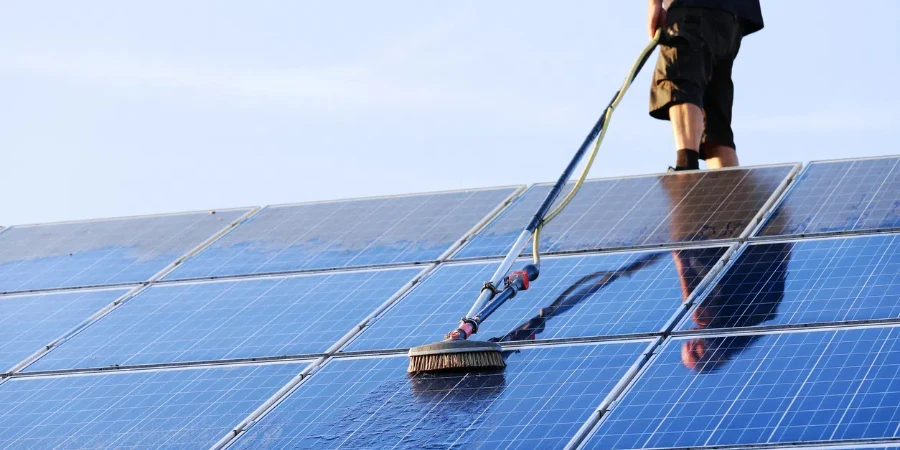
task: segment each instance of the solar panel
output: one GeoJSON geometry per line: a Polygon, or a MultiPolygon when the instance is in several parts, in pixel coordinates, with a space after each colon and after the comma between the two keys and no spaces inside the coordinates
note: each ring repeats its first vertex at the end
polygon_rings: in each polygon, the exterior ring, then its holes
{"type": "Polygon", "coordinates": [[[509,352],[505,372],[476,372],[455,374],[408,376],[406,372],[407,359],[405,355],[389,357],[334,359],[310,378],[237,441],[231,448],[242,449],[275,448],[393,448],[411,449],[432,448],[561,448],[577,431],[647,347],[648,341],[530,348],[509,352]]]}
{"type": "Polygon", "coordinates": [[[515,192],[514,188],[489,189],[307,204],[268,207],[172,273],[167,279],[217,277],[230,275],[276,273],[303,270],[431,261],[436,260],[458,240],[515,192]]]}
{"type": "Polygon", "coordinates": [[[12,227],[0,234],[0,293],[57,288],[133,283],[145,281],[192,249],[228,226],[249,210],[219,210],[212,214],[205,212],[28,226],[12,227]]]}
{"type": "Polygon", "coordinates": [[[885,234],[872,236],[820,239],[791,242],[757,243],[747,246],[712,289],[700,299],[687,319],[680,325],[680,329],[707,329],[772,325],[788,325],[900,318],[900,234],[885,234]]]}
{"type": "Polygon", "coordinates": [[[900,405],[896,400],[900,392],[900,328],[886,327],[788,333],[670,339],[652,360],[646,370],[603,419],[585,448],[592,449],[659,448],[835,441],[850,439],[897,437],[900,420],[900,405]]]}
{"type": "Polygon", "coordinates": [[[95,367],[251,358],[323,353],[419,273],[421,269],[389,269],[340,273],[153,286],[141,293],[28,367],[25,371],[37,371],[95,367]]]}
{"type": "MultiPolygon", "coordinates": [[[[529,290],[522,292],[504,305],[485,321],[473,339],[511,341],[660,332],[680,308],[687,292],[691,291],[725,251],[724,246],[693,250],[691,260],[682,258],[682,252],[673,253],[668,251],[615,253],[544,258],[542,262],[542,273],[529,290]]],[[[434,341],[453,328],[478,296],[483,282],[488,279],[497,266],[497,262],[444,265],[421,283],[348,346],[347,350],[364,350],[412,347],[434,341]]]]}
{"type": "Polygon", "coordinates": [[[815,162],[808,165],[777,209],[769,222],[759,234],[763,236],[804,234],[900,228],[900,156],[884,158],[815,162]]]}
{"type": "MultiPolygon", "coordinates": [[[[684,173],[587,181],[562,213],[542,231],[541,249],[548,252],[607,249],[621,247],[650,246],[676,242],[737,238],[751,224],[753,219],[796,166],[784,165],[742,169],[684,173]]],[[[551,187],[547,184],[532,187],[492,223],[461,249],[456,258],[503,256],[533,215],[551,187]]]]}
{"type": "Polygon", "coordinates": [[[119,371],[102,374],[17,378],[0,385],[0,448],[33,449],[67,448],[115,449],[208,448],[303,369],[309,363],[291,363],[147,371],[119,371]]]}
{"type": "Polygon", "coordinates": [[[127,292],[127,289],[109,289],[107,290],[79,291],[37,294],[0,296],[0,373],[5,372],[24,360],[41,348],[60,336],[127,292]]]}

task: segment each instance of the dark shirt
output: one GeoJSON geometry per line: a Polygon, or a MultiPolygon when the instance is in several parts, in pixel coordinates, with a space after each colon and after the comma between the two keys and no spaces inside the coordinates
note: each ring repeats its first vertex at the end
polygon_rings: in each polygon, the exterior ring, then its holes
{"type": "Polygon", "coordinates": [[[666,0],[669,9],[674,6],[699,7],[724,10],[731,13],[740,19],[743,26],[743,34],[747,35],[757,31],[763,28],[764,24],[759,0],[666,0]]]}

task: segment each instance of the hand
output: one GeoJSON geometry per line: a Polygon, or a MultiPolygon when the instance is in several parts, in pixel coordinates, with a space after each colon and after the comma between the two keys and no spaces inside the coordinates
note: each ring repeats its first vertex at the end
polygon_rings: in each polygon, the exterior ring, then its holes
{"type": "Polygon", "coordinates": [[[664,27],[666,20],[666,11],[663,7],[662,0],[649,0],[648,13],[648,28],[649,36],[652,40],[657,30],[658,29],[664,27]]]}

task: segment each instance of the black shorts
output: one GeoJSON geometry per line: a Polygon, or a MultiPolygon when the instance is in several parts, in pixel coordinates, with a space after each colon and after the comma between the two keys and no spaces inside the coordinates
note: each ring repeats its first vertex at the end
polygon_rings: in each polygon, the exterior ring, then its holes
{"type": "MultiPolygon", "coordinates": [[[[666,25],[661,36],[659,56],[652,81],[650,100],[650,115],[657,119],[668,120],[670,106],[685,103],[694,104],[703,110],[705,122],[704,144],[718,144],[735,148],[733,132],[731,127],[734,90],[732,79],[732,67],[739,50],[743,33],[739,19],[729,12],[715,9],[676,6],[667,12],[666,25]]],[[[705,159],[701,145],[700,159],[705,159]]]]}

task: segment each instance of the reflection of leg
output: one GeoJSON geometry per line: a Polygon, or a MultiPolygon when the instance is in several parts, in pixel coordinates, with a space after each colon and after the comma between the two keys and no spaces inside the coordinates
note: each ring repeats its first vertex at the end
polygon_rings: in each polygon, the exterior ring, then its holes
{"type": "Polygon", "coordinates": [[[738,157],[734,148],[725,145],[711,144],[704,144],[703,151],[706,158],[707,165],[709,169],[714,169],[726,167],[734,167],[739,166],[739,162],[738,157]]]}

